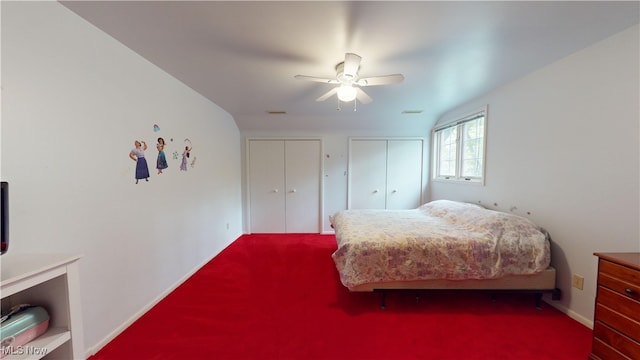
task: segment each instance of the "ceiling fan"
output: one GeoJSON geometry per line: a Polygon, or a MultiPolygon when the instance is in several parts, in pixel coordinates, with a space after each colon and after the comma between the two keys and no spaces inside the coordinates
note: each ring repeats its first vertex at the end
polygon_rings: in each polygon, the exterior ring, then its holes
{"type": "Polygon", "coordinates": [[[312,76],[300,75],[294,76],[297,79],[338,85],[315,100],[318,101],[323,101],[336,94],[339,100],[345,102],[349,102],[356,99],[364,104],[370,103],[373,99],[363,91],[361,87],[393,84],[402,82],[405,77],[401,74],[397,74],[360,78],[358,72],[360,67],[361,57],[353,53],[346,53],[344,61],[336,65],[336,79],[321,78],[312,76]]]}

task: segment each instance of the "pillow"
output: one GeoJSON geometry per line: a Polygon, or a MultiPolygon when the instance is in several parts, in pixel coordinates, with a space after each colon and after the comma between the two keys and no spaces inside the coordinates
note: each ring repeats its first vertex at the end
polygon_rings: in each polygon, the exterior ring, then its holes
{"type": "Polygon", "coordinates": [[[516,215],[488,209],[476,204],[467,203],[448,200],[436,200],[423,205],[419,209],[424,212],[429,216],[436,217],[455,225],[461,227],[474,231],[480,231],[490,233],[497,238],[501,238],[505,236],[516,237],[536,237],[540,236],[547,237],[546,232],[527,218],[516,215]]]}

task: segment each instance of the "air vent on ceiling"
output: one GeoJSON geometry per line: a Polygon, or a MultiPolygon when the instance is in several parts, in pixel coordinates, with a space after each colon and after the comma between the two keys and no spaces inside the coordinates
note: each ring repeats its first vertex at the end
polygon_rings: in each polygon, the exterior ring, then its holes
{"type": "Polygon", "coordinates": [[[276,110],[271,110],[266,112],[269,114],[272,115],[282,115],[286,114],[286,111],[276,110]]]}
{"type": "Polygon", "coordinates": [[[401,114],[419,114],[423,112],[423,110],[405,110],[401,112],[403,113],[401,114]]]}

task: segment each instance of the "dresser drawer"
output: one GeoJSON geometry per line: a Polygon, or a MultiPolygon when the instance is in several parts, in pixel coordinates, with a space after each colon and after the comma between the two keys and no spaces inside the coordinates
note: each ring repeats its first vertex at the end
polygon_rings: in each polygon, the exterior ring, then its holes
{"type": "Polygon", "coordinates": [[[611,328],[598,321],[596,321],[593,328],[594,340],[599,339],[608,344],[622,354],[632,359],[640,359],[640,343],[637,342],[623,335],[611,328]]]}
{"type": "Polygon", "coordinates": [[[611,276],[619,279],[628,283],[636,284],[640,284],[640,272],[637,270],[605,260],[600,259],[599,264],[599,273],[611,276]]]}
{"type": "Polygon", "coordinates": [[[600,271],[598,277],[598,284],[604,286],[629,297],[640,301],[640,280],[636,279],[640,273],[637,271],[606,261],[600,261],[600,271]]]}
{"type": "Polygon", "coordinates": [[[601,304],[616,311],[624,314],[635,321],[640,321],[640,302],[637,301],[629,297],[605,287],[599,285],[597,293],[596,303],[601,304]]]}
{"type": "Polygon", "coordinates": [[[592,354],[590,355],[590,359],[599,360],[634,360],[624,355],[606,343],[599,339],[594,337],[592,347],[592,354]]]}
{"type": "Polygon", "coordinates": [[[596,304],[600,304],[623,314],[636,321],[640,321],[640,302],[603,286],[598,286],[598,294],[596,298],[596,304]]]}
{"type": "Polygon", "coordinates": [[[593,344],[591,350],[591,354],[588,359],[601,360],[635,360],[623,355],[617,350],[613,348],[608,344],[597,338],[593,338],[593,344]]]}
{"type": "Polygon", "coordinates": [[[615,329],[617,329],[626,335],[634,339],[640,339],[640,322],[634,320],[625,315],[597,302],[595,312],[595,318],[615,329]]]}
{"type": "Polygon", "coordinates": [[[640,301],[640,286],[631,284],[605,274],[599,274],[598,279],[599,285],[604,286],[621,294],[627,297],[640,301]]]}

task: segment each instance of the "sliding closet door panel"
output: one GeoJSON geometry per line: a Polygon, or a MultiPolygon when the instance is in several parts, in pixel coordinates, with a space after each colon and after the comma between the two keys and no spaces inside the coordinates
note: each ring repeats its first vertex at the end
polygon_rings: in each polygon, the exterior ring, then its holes
{"type": "Polygon", "coordinates": [[[350,194],[349,209],[385,209],[386,205],[386,174],[387,140],[354,140],[351,142],[350,157],[350,172],[349,176],[350,182],[349,186],[350,194]]]}
{"type": "Polygon", "coordinates": [[[286,220],[286,232],[291,233],[318,233],[320,221],[320,190],[321,148],[319,140],[286,140],[285,144],[286,220]]]}
{"type": "Polygon", "coordinates": [[[387,209],[412,209],[419,206],[421,201],[421,196],[423,165],[423,140],[388,140],[387,163],[387,209]]]}
{"type": "Polygon", "coordinates": [[[254,233],[282,233],[286,232],[285,221],[285,199],[286,191],[285,184],[284,141],[251,140],[249,144],[249,162],[250,220],[250,230],[254,233]]]}

